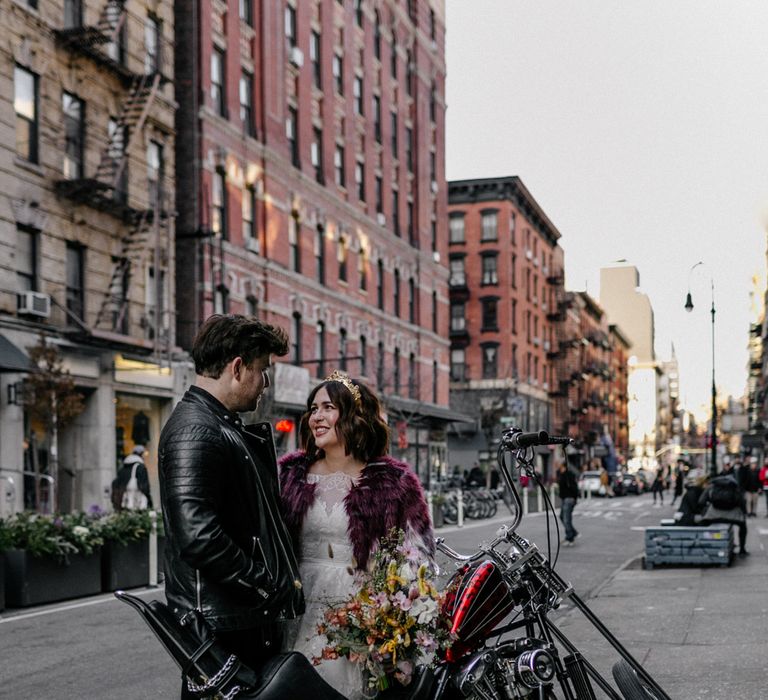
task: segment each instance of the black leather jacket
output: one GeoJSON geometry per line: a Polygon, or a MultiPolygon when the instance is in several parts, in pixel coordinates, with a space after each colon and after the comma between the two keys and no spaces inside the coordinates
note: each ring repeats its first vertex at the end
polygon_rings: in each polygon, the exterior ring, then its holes
{"type": "Polygon", "coordinates": [[[169,605],[179,615],[192,608],[200,610],[214,630],[250,629],[279,619],[295,617],[303,612],[304,600],[299,581],[298,567],[289,536],[280,514],[276,457],[271,427],[268,423],[244,427],[239,418],[208,393],[193,386],[176,407],[162,431],[159,448],[160,489],[166,535],[165,560],[165,588],[169,605]]]}

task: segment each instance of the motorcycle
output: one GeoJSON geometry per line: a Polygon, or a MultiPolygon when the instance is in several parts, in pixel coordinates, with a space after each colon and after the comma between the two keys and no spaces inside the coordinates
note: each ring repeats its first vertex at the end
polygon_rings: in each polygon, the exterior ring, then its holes
{"type": "Polygon", "coordinates": [[[556,573],[551,559],[517,532],[523,513],[522,503],[512,473],[527,477],[541,489],[547,512],[549,541],[550,517],[554,520],[559,552],[559,529],[554,507],[534,469],[534,447],[538,445],[568,444],[569,438],[549,436],[546,431],[527,433],[511,427],[502,436],[497,456],[499,469],[512,496],[514,513],[513,522],[499,529],[494,539],[469,555],[460,554],[438,537],[437,548],[457,563],[458,569],[448,584],[444,611],[450,622],[455,641],[433,670],[428,682],[421,678],[410,698],[437,700],[493,700],[534,699],[591,700],[597,698],[595,686],[610,700],[670,700],[665,692],[612,634],[565,580],[556,573]],[[611,668],[615,688],[548,616],[566,600],[581,612],[622,658],[611,668]],[[515,466],[507,464],[507,455],[514,457],[515,466]]]}

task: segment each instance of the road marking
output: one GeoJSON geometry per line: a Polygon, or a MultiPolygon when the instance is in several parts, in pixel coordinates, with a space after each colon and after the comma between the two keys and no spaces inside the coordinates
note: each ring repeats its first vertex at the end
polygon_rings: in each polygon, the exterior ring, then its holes
{"type": "MultiPolygon", "coordinates": [[[[3,624],[55,613],[101,604],[107,602],[117,602],[117,598],[110,594],[109,595],[93,599],[78,603],[62,605],[33,612],[20,614],[9,617],[0,617],[0,624],[3,624]]],[[[142,595],[155,594],[164,590],[164,587],[160,587],[146,590],[132,591],[133,595],[142,595]]]]}

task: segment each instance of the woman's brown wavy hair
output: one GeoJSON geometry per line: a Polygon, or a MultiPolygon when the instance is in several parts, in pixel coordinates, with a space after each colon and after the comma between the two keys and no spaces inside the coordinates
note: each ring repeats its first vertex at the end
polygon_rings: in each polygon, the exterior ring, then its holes
{"type": "Polygon", "coordinates": [[[319,390],[325,386],[331,401],[339,410],[339,418],[335,427],[336,433],[345,446],[345,453],[364,463],[367,463],[388,453],[389,445],[389,429],[382,417],[382,409],[378,398],[361,381],[351,378],[351,382],[359,388],[361,401],[357,405],[353,396],[345,385],[337,381],[323,381],[314,388],[307,399],[307,408],[300,421],[300,439],[310,464],[324,456],[323,449],[317,448],[308,423],[311,412],[311,407],[319,390]]]}

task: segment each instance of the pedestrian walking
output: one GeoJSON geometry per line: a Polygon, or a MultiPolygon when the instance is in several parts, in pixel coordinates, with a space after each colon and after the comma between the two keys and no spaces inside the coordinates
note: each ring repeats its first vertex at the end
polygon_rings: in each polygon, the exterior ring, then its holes
{"type": "Polygon", "coordinates": [[[663,505],[663,494],[665,486],[664,473],[663,468],[658,468],[653,482],[651,487],[651,491],[653,495],[653,502],[656,506],[657,494],[661,505],[663,505]]]}
{"type": "MultiPolygon", "coordinates": [[[[165,591],[169,607],[179,618],[196,609],[222,646],[254,669],[280,650],[281,642],[278,620],[294,618],[303,612],[304,601],[289,533],[281,517],[274,443],[269,422],[245,427],[237,413],[253,411],[270,383],[268,372],[274,355],[287,355],[288,339],[284,330],[242,315],[213,315],[203,325],[193,343],[192,353],[197,377],[178,405],[161,432],[159,455],[160,488],[166,537],[165,554],[165,591]]],[[[184,684],[181,698],[195,697],[184,684]]]]}
{"type": "Polygon", "coordinates": [[[678,498],[682,498],[683,494],[685,475],[685,462],[678,459],[674,477],[674,490],[672,502],[673,506],[678,498]]]}
{"type": "Polygon", "coordinates": [[[115,511],[130,510],[142,510],[152,507],[152,500],[147,469],[144,460],[146,449],[144,445],[135,445],[131,453],[124,458],[122,465],[111,485],[111,500],[115,511]]]}
{"type": "Polygon", "coordinates": [[[766,459],[759,473],[759,478],[762,485],[762,490],[766,497],[766,516],[768,519],[768,459],[766,459]]]}
{"type": "Polygon", "coordinates": [[[573,525],[573,511],[579,496],[577,479],[575,474],[564,462],[559,466],[558,473],[558,490],[561,501],[561,507],[560,518],[563,523],[565,530],[565,546],[571,546],[579,533],[576,530],[573,525]]]}
{"type": "Polygon", "coordinates": [[[748,464],[744,465],[740,472],[740,486],[744,492],[746,503],[747,513],[747,517],[756,517],[759,497],[759,494],[762,489],[762,484],[758,468],[757,457],[750,457],[748,464]]]}

